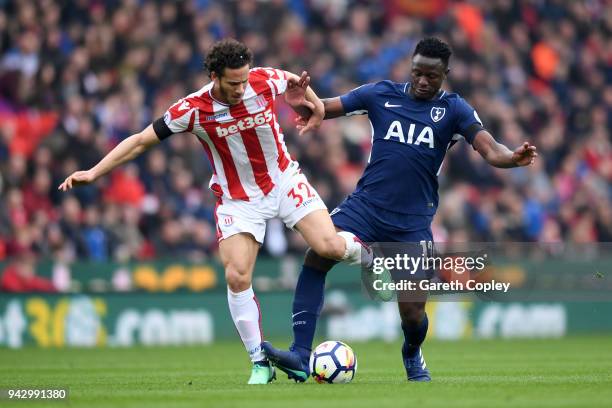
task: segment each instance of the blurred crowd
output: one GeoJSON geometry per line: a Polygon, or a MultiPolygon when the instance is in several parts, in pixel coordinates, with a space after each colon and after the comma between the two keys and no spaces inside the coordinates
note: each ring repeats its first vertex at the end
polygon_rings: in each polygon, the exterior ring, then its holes
{"type": "MultiPolygon", "coordinates": [[[[564,1],[560,0],[383,1],[319,0],[218,1],[210,0],[167,1],[129,0],[0,0],[0,260],[12,255],[28,259],[33,256],[65,260],[84,259],[99,261],[176,257],[201,261],[215,252],[214,197],[206,187],[212,171],[195,136],[178,134],[92,185],[61,194],[56,187],[72,171],[90,168],[119,141],[147,126],[179,98],[202,87],[209,80],[202,64],[207,49],[218,39],[230,36],[244,41],[253,51],[256,65],[277,67],[298,73],[307,68],[312,78],[312,86],[322,98],[339,95],[363,83],[385,79],[406,82],[413,48],[424,35],[435,35],[449,42],[453,51],[446,89],[458,92],[475,107],[488,130],[500,141],[513,148],[527,140],[536,145],[540,155],[533,167],[508,170],[493,169],[466,143],[453,146],[440,174],[440,207],[433,226],[436,241],[476,241],[581,242],[612,241],[612,149],[610,131],[612,124],[612,10],[605,0],[564,1]]],[[[282,104],[277,108],[289,149],[331,209],[353,190],[367,159],[370,146],[370,128],[367,119],[354,117],[325,122],[319,131],[299,138],[293,126],[294,112],[282,104]]],[[[265,250],[275,255],[303,251],[304,243],[275,220],[269,226],[265,250]]]]}

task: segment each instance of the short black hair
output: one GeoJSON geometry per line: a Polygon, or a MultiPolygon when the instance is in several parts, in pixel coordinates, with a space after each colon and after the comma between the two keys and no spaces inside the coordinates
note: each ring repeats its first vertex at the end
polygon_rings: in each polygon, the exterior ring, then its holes
{"type": "Polygon", "coordinates": [[[240,68],[247,64],[250,65],[252,61],[252,53],[246,45],[234,39],[224,39],[213,44],[206,57],[205,62],[205,67],[209,73],[209,76],[213,71],[218,76],[222,76],[225,68],[235,69],[240,68]]]}
{"type": "Polygon", "coordinates": [[[450,57],[452,53],[449,46],[444,42],[437,38],[433,37],[428,37],[421,40],[417,45],[413,55],[419,54],[425,57],[434,58],[440,58],[446,67],[448,67],[450,57]]]}

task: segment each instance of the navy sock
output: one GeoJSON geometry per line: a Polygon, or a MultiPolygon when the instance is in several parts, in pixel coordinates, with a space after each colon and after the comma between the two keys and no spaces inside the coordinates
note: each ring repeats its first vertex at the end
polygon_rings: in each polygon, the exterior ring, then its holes
{"type": "Polygon", "coordinates": [[[305,362],[309,359],[316,328],[316,323],[323,305],[325,280],[327,272],[303,265],[296,287],[294,297],[292,313],[294,341],[290,349],[299,353],[305,362]]]}
{"type": "Polygon", "coordinates": [[[404,357],[410,358],[415,356],[424,340],[426,336],[428,328],[428,318],[426,313],[423,319],[419,324],[408,326],[402,325],[402,330],[404,334],[405,341],[402,350],[404,357]]]}

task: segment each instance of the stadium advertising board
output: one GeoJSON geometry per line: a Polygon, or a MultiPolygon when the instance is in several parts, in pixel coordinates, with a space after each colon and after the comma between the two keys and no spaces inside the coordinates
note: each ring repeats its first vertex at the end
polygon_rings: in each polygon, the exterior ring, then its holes
{"type": "MultiPolygon", "coordinates": [[[[234,331],[223,293],[210,293],[205,296],[194,294],[116,294],[68,296],[60,295],[37,295],[3,296],[0,300],[0,347],[15,348],[32,345],[40,347],[114,347],[166,345],[208,344],[215,341],[233,339],[234,331]]],[[[491,303],[465,298],[452,302],[431,302],[428,306],[432,337],[441,339],[559,337],[574,333],[612,330],[612,323],[608,318],[612,312],[612,304],[587,302],[537,302],[491,303]]],[[[359,292],[336,290],[329,292],[318,335],[350,341],[363,341],[377,339],[392,341],[401,337],[395,304],[388,302],[374,302],[367,300],[359,292]]],[[[289,313],[292,297],[290,292],[268,293],[260,299],[265,314],[262,322],[266,336],[271,338],[285,336],[291,317],[289,313]]]]}

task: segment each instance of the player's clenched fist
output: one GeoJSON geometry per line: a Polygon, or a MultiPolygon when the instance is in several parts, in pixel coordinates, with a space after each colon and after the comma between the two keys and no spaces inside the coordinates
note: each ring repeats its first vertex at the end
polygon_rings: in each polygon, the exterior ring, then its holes
{"type": "Polygon", "coordinates": [[[78,171],[73,173],[65,179],[63,183],[57,188],[62,191],[66,191],[76,186],[81,185],[92,183],[96,179],[94,175],[89,169],[85,171],[78,171]]]}

